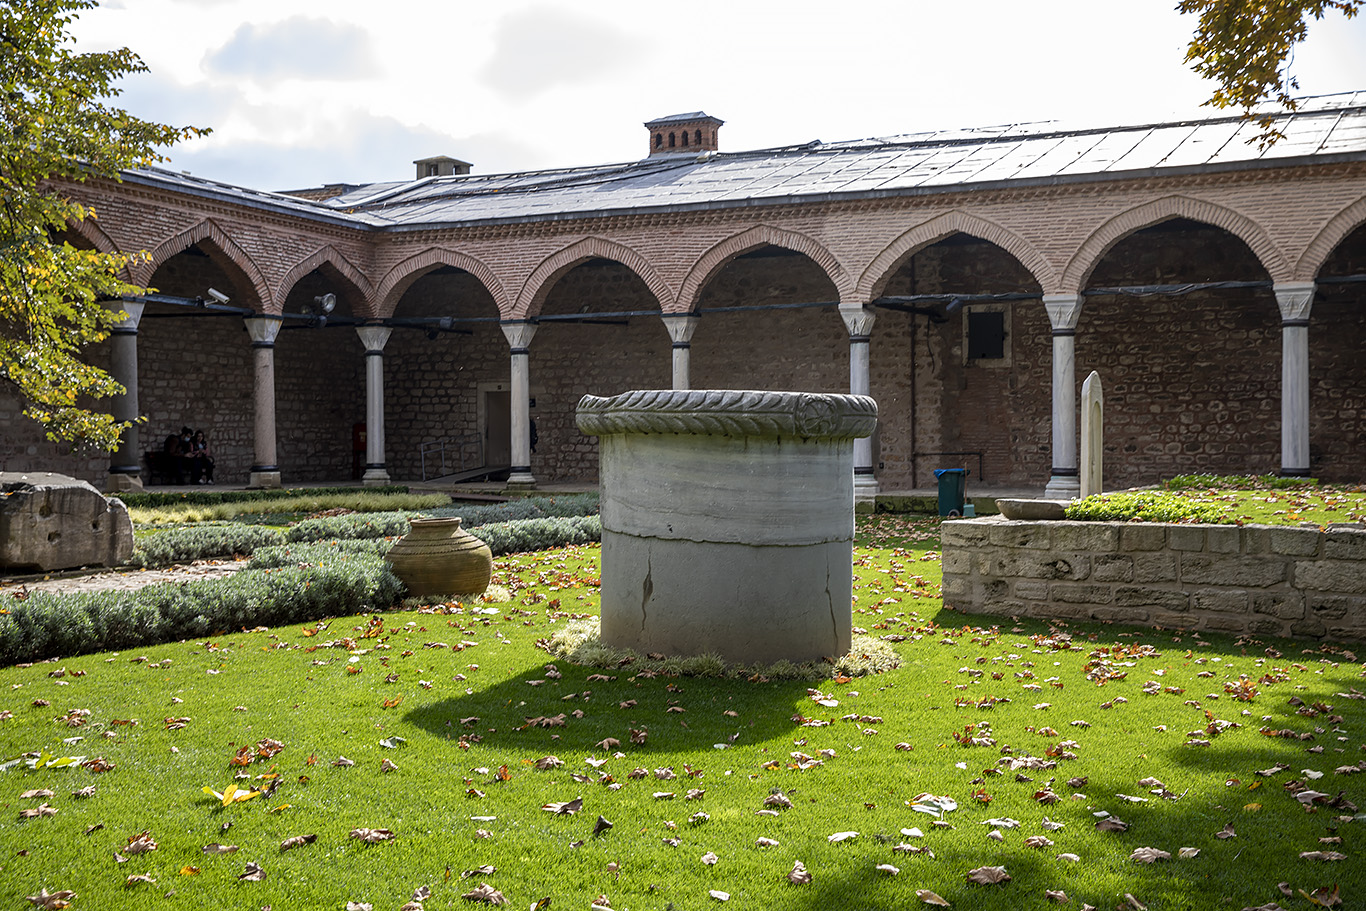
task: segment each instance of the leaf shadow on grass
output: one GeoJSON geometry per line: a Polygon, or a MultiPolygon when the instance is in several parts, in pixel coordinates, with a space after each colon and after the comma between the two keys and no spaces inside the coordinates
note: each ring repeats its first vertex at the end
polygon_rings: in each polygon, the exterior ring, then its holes
{"type": "Polygon", "coordinates": [[[431,734],[453,740],[476,737],[483,745],[556,753],[604,753],[601,743],[609,737],[621,742],[606,751],[636,752],[712,751],[715,744],[753,744],[790,736],[794,728],[791,718],[810,684],[799,680],[756,682],[733,678],[671,677],[634,678],[629,666],[613,673],[571,665],[562,660],[555,662],[563,676],[558,679],[547,678],[544,664],[533,664],[487,687],[408,711],[403,720],[431,734]],[[644,744],[631,741],[632,730],[646,732],[644,744]],[[614,679],[587,680],[599,673],[614,679]],[[527,719],[548,719],[537,724],[527,719]],[[535,687],[527,681],[544,681],[535,687]]]}

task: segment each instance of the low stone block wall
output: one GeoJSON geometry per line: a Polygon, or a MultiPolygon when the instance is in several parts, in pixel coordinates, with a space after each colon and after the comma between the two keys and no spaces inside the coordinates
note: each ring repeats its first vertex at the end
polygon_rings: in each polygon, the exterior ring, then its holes
{"type": "Polygon", "coordinates": [[[1040,618],[1103,620],[1157,627],[1340,640],[1366,640],[1366,529],[1359,525],[1318,527],[1183,525],[1177,524],[1013,521],[996,516],[942,523],[943,603],[968,612],[1040,618]]]}

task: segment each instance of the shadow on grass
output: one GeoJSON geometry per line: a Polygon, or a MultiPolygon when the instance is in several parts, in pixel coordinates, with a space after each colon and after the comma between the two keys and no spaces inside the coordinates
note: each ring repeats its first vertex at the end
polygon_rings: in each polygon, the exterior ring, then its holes
{"type": "Polygon", "coordinates": [[[404,721],[435,735],[500,747],[561,752],[604,753],[604,749],[634,752],[712,751],[716,744],[754,744],[792,735],[792,716],[806,696],[808,682],[797,680],[761,682],[736,679],[634,675],[630,666],[613,671],[580,667],[559,660],[530,665],[518,672],[500,674],[503,679],[488,687],[479,687],[479,671],[469,672],[470,693],[409,711],[404,721]],[[564,676],[558,679],[546,676],[546,665],[553,663],[564,676]],[[632,742],[632,730],[644,733],[644,742],[632,742]],[[600,746],[608,737],[618,740],[622,746],[600,746]]]}

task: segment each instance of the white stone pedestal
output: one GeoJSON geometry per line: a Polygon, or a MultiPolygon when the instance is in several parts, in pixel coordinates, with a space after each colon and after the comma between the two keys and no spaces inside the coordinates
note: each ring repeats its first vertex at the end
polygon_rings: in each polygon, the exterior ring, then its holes
{"type": "Polygon", "coordinates": [[[602,638],[610,646],[681,655],[716,653],[731,662],[805,661],[846,654],[851,640],[854,439],[870,435],[876,424],[876,402],[864,396],[745,391],[637,391],[610,398],[585,397],[578,406],[579,428],[600,438],[603,537],[601,578],[602,638]]]}

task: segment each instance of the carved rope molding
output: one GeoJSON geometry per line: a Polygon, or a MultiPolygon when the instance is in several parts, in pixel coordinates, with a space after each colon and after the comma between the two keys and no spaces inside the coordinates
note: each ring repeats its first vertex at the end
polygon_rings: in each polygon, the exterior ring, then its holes
{"type": "Polygon", "coordinates": [[[584,396],[577,406],[577,423],[582,432],[591,436],[662,433],[772,438],[790,436],[824,439],[850,439],[871,436],[877,423],[877,403],[869,396],[762,391],[698,390],[638,390],[611,397],[584,396]]]}

